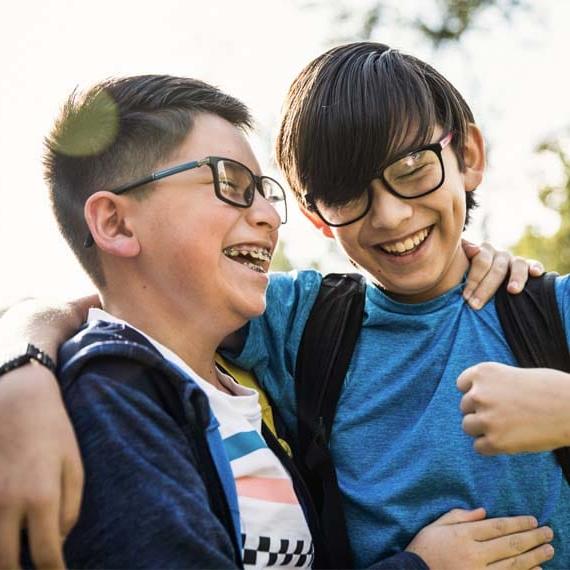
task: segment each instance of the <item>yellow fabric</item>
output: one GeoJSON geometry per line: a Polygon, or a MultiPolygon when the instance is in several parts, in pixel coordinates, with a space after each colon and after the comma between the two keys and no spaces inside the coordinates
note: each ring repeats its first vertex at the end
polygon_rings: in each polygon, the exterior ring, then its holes
{"type": "Polygon", "coordinates": [[[292,452],[290,446],[286,441],[279,437],[276,431],[272,408],[264,391],[259,385],[257,380],[253,373],[244,370],[231,363],[219,354],[216,354],[216,361],[241,385],[257,391],[259,395],[259,400],[262,412],[262,418],[265,423],[278,440],[281,445],[288,455],[292,457],[292,452]]]}

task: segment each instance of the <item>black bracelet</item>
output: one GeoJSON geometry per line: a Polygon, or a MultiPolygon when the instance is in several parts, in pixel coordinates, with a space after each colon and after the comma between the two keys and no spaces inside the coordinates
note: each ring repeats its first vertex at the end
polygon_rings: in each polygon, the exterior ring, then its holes
{"type": "Polygon", "coordinates": [[[0,376],[20,367],[28,363],[32,359],[49,369],[52,373],[56,374],[56,365],[50,356],[45,352],[39,349],[34,344],[27,344],[25,351],[20,352],[4,361],[0,366],[0,376]]]}

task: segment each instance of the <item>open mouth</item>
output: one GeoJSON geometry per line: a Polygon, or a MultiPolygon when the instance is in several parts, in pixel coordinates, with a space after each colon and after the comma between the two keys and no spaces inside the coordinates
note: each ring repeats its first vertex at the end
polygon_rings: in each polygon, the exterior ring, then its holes
{"type": "Polygon", "coordinates": [[[270,250],[266,248],[243,246],[231,246],[224,249],[223,254],[233,261],[237,262],[254,271],[260,273],[267,273],[272,256],[270,250]]]}
{"type": "Polygon", "coordinates": [[[383,251],[391,255],[400,256],[404,256],[409,255],[419,249],[423,243],[429,236],[434,226],[432,225],[417,232],[409,236],[403,240],[386,243],[377,246],[383,251]]]}

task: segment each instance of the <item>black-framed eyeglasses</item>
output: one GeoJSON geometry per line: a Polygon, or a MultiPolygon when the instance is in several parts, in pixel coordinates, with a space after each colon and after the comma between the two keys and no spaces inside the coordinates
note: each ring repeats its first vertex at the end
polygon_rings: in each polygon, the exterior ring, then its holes
{"type": "MultiPolygon", "coordinates": [[[[109,191],[118,195],[152,182],[157,181],[176,174],[204,166],[209,166],[213,175],[214,190],[216,197],[224,202],[240,208],[250,208],[254,202],[256,190],[272,205],[279,215],[282,224],[286,223],[287,219],[286,193],[280,183],[268,176],[256,176],[248,167],[237,161],[222,157],[210,156],[199,160],[189,162],[157,171],[139,179],[121,186],[109,191]]],[[[84,243],[84,247],[90,247],[95,243],[90,233],[84,243]]]]}
{"type": "MultiPolygon", "coordinates": [[[[453,138],[453,133],[449,132],[438,142],[422,146],[393,161],[381,170],[377,177],[390,193],[403,199],[415,199],[429,194],[440,188],[445,180],[445,171],[441,152],[446,148],[453,138]]],[[[363,218],[369,211],[372,205],[373,197],[373,190],[370,184],[358,197],[339,204],[328,204],[319,199],[315,200],[308,194],[307,202],[311,210],[316,212],[321,219],[328,225],[332,227],[342,227],[353,223],[363,218]]]]}

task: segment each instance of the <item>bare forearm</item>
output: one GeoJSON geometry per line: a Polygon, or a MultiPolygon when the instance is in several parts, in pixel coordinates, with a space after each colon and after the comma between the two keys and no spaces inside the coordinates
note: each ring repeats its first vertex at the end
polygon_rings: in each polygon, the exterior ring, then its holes
{"type": "Polygon", "coordinates": [[[0,349],[7,350],[24,343],[31,343],[46,352],[55,360],[59,345],[72,335],[79,328],[86,318],[89,306],[98,304],[98,297],[92,296],[69,302],[55,304],[33,299],[28,299],[1,311],[0,317],[0,349]]]}

